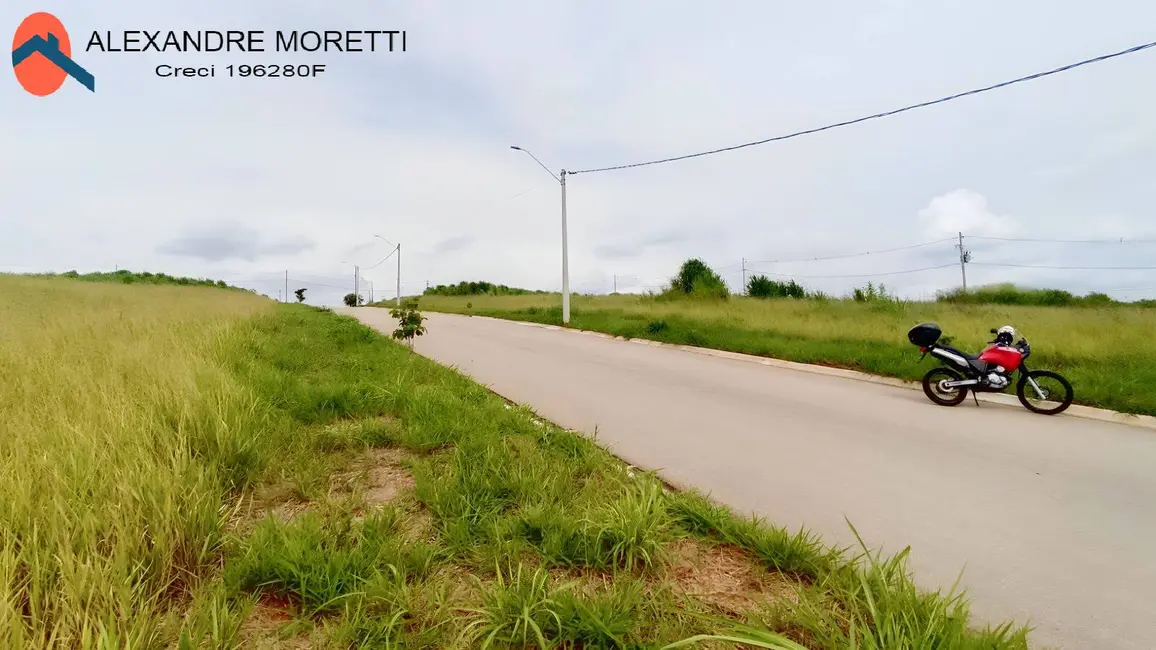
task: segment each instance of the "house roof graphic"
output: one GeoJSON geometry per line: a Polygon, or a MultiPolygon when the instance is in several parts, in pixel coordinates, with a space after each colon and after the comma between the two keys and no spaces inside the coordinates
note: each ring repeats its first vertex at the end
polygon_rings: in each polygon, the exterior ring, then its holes
{"type": "Polygon", "coordinates": [[[12,64],[14,68],[34,54],[38,52],[74,79],[91,91],[95,91],[95,77],[60,50],[58,38],[53,34],[49,33],[47,39],[39,35],[34,35],[12,52],[12,64]]]}

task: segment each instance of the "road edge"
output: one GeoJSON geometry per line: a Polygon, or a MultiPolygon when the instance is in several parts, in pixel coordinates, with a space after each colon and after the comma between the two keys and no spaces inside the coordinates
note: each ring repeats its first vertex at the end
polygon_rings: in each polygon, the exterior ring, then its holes
{"type": "MultiPolygon", "coordinates": [[[[919,383],[852,370],[790,361],[771,357],[764,357],[722,350],[679,344],[673,344],[644,339],[622,337],[595,331],[525,321],[441,312],[432,312],[441,315],[483,319],[554,331],[621,341],[629,343],[664,348],[719,358],[847,379],[911,390],[923,390],[919,383]]],[[[1119,424],[1156,431],[1156,417],[1146,415],[1130,414],[1099,408],[1072,404],[1063,415],[1085,419],[1119,424]]],[[[1015,396],[1003,394],[978,394],[979,401],[1007,406],[1021,406],[1015,396]]]]}

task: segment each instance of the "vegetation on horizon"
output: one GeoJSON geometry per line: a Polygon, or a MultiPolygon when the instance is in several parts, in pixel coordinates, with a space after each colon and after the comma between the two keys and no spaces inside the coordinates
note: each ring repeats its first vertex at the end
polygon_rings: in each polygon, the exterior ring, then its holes
{"type": "Polygon", "coordinates": [[[462,281],[455,285],[439,285],[425,289],[422,295],[433,296],[464,296],[487,295],[525,295],[546,294],[542,291],[522,289],[499,284],[494,284],[487,282],[470,282],[462,281]]]}
{"type": "Polygon", "coordinates": [[[965,305],[980,305],[985,304],[1064,307],[1090,307],[1095,308],[1115,306],[1156,307],[1156,300],[1143,300],[1128,302],[1118,301],[1104,293],[1092,292],[1080,297],[1065,290],[1055,289],[1039,289],[1020,287],[1010,283],[981,286],[964,291],[961,287],[937,293],[937,301],[965,305]]]}
{"type": "Polygon", "coordinates": [[[0,296],[15,314],[0,334],[0,361],[10,370],[0,381],[0,471],[8,478],[0,486],[0,642],[6,648],[79,647],[258,647],[278,642],[315,647],[653,647],[721,634],[770,647],[824,649],[898,647],[1026,649],[1026,631],[1009,626],[970,630],[967,602],[958,594],[916,590],[906,568],[906,552],[889,559],[872,554],[842,555],[804,531],[795,533],[736,515],[696,494],[667,492],[654,476],[635,472],[589,440],[513,407],[469,379],[328,310],[194,288],[96,285],[0,277],[0,296]]]}
{"type": "Polygon", "coordinates": [[[129,284],[141,284],[195,286],[207,286],[255,293],[255,290],[236,287],[229,285],[222,280],[216,280],[169,275],[165,273],[135,272],[125,269],[120,269],[113,272],[91,272],[81,274],[74,270],[61,273],[5,274],[0,275],[12,275],[18,277],[41,278],[62,278],[90,282],[129,284]]]}

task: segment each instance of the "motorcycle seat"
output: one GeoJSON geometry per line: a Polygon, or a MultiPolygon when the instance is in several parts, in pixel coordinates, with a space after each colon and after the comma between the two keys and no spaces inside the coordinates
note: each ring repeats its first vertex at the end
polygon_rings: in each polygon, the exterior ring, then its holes
{"type": "Polygon", "coordinates": [[[941,345],[943,346],[937,346],[944,350],[958,355],[970,361],[978,360],[978,355],[971,354],[963,351],[951,346],[941,345]]]}

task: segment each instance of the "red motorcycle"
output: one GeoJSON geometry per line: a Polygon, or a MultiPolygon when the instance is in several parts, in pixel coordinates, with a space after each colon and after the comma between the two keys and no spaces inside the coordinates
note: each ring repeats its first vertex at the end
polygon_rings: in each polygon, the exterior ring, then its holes
{"type": "Polygon", "coordinates": [[[1001,392],[1011,385],[1013,372],[1020,371],[1015,393],[1023,406],[1036,413],[1051,415],[1059,414],[1069,407],[1074,397],[1073,388],[1068,380],[1056,372],[1045,370],[1029,370],[1024,362],[1031,353],[1030,343],[1022,336],[1013,344],[1017,332],[1010,325],[990,330],[996,336],[978,357],[950,346],[938,344],[943,332],[936,323],[923,323],[912,328],[908,333],[909,341],[921,349],[920,361],[929,354],[940,360],[943,365],[932,369],[925,374],[922,380],[923,390],[930,400],[939,405],[956,406],[966,399],[969,390],[973,395],[979,392],[1001,392]]]}

